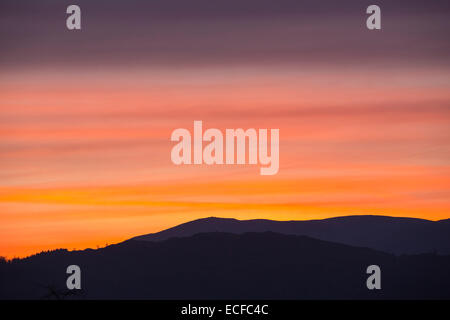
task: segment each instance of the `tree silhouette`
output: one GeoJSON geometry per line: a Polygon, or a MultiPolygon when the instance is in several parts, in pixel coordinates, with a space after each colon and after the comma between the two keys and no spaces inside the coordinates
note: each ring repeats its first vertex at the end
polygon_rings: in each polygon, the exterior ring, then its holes
{"type": "Polygon", "coordinates": [[[58,286],[54,284],[36,284],[39,286],[46,289],[47,293],[42,296],[41,299],[48,300],[64,300],[71,297],[72,296],[80,296],[84,293],[83,292],[82,290],[73,290],[58,288],[58,286]]]}

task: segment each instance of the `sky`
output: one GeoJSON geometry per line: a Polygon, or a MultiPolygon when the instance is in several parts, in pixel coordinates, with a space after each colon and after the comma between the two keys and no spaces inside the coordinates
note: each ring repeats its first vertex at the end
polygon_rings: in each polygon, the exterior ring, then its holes
{"type": "Polygon", "coordinates": [[[65,25],[67,1],[6,1],[0,4],[0,222],[0,254],[9,258],[57,248],[81,249],[115,243],[137,235],[156,232],[193,219],[212,216],[246,219],[307,220],[347,215],[370,214],[411,217],[435,220],[450,218],[450,26],[448,1],[376,1],[382,11],[382,30],[370,31],[365,27],[367,1],[242,0],[238,1],[175,0],[153,1],[77,1],[82,13],[82,31],[68,31],[65,25]],[[193,130],[193,120],[202,120],[204,128],[280,128],[280,170],[275,176],[260,176],[259,166],[243,165],[206,166],[175,166],[170,159],[172,131],[178,128],[193,130]]]}

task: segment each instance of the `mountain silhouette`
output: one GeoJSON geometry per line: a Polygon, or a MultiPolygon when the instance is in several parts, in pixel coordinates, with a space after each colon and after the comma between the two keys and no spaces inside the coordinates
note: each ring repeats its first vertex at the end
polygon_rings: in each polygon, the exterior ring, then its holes
{"type": "Polygon", "coordinates": [[[175,237],[187,237],[198,233],[219,232],[241,234],[247,232],[262,232],[269,231],[283,234],[298,235],[303,235],[323,240],[356,246],[370,248],[395,254],[412,254],[429,253],[450,254],[450,219],[435,221],[431,221],[422,219],[364,215],[365,216],[349,216],[332,218],[320,220],[296,221],[248,220],[241,220],[212,217],[191,221],[157,233],[144,235],[132,238],[136,240],[153,241],[160,241],[175,237]]]}
{"type": "Polygon", "coordinates": [[[39,254],[23,259],[0,263],[0,299],[249,299],[450,299],[450,256],[431,254],[397,256],[367,248],[356,247],[314,239],[309,237],[266,232],[235,234],[214,232],[202,233],[187,237],[176,237],[160,241],[129,240],[118,244],[95,250],[69,251],[63,249],[39,254]],[[73,264],[81,266],[81,290],[71,294],[66,287],[66,268],[73,264]],[[370,290],[366,288],[367,267],[374,264],[381,267],[381,290],[370,290]]]}

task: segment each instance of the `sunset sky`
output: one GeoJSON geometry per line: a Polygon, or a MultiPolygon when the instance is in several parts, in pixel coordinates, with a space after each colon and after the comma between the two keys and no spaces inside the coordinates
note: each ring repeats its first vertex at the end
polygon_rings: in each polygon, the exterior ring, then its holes
{"type": "Polygon", "coordinates": [[[75,1],[82,9],[82,31],[68,31],[65,26],[67,1],[6,1],[0,4],[0,213],[0,255],[11,258],[57,248],[81,249],[119,242],[137,235],[154,232],[197,218],[212,216],[252,219],[307,220],[346,215],[371,214],[414,217],[435,220],[450,218],[450,19],[449,1],[376,1],[382,10],[382,31],[368,31],[365,26],[365,9],[372,1],[208,0],[120,1],[75,1]],[[193,129],[193,120],[202,120],[204,128],[280,128],[280,170],[275,176],[260,176],[258,166],[243,165],[207,166],[175,166],[170,159],[172,130],[179,128],[193,129]]]}

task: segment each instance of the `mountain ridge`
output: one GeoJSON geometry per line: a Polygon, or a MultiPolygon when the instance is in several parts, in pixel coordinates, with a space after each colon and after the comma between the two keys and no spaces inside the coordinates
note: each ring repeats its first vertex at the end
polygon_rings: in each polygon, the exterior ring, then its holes
{"type": "Polygon", "coordinates": [[[175,237],[187,237],[197,233],[220,232],[241,234],[247,232],[262,232],[269,231],[289,235],[303,235],[326,241],[335,242],[354,246],[370,248],[399,255],[404,254],[415,254],[435,252],[441,254],[450,254],[450,219],[446,219],[437,221],[415,218],[374,215],[352,215],[316,220],[300,220],[280,221],[265,219],[239,220],[232,218],[208,217],[190,221],[159,232],[142,235],[131,238],[130,240],[147,241],[160,241],[175,237]]]}
{"type": "Polygon", "coordinates": [[[72,251],[58,250],[23,259],[0,264],[0,299],[448,299],[450,295],[450,257],[431,254],[397,256],[368,248],[355,247],[316,239],[305,236],[287,235],[271,232],[262,232],[238,234],[213,232],[199,234],[183,238],[172,238],[162,241],[145,241],[131,240],[95,250],[72,251]],[[82,290],[75,292],[66,289],[66,267],[73,264],[80,266],[82,278],[82,290]],[[374,264],[380,266],[382,275],[382,290],[367,290],[367,267],[374,264]]]}

